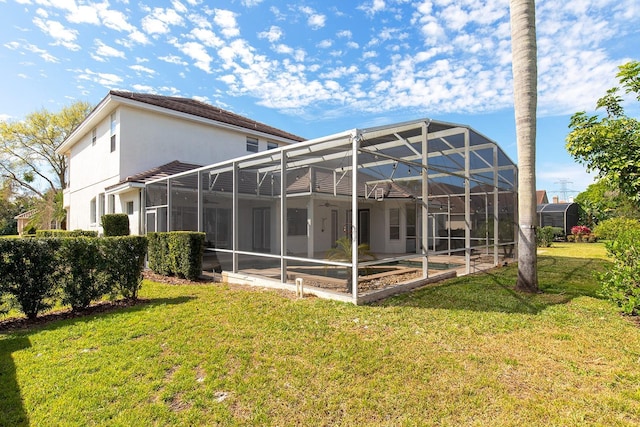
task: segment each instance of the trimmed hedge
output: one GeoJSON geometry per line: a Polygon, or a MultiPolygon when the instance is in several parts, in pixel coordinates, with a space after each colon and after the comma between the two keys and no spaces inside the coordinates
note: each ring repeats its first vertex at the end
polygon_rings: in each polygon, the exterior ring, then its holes
{"type": "Polygon", "coordinates": [[[148,242],[145,236],[119,236],[105,238],[100,240],[102,246],[103,254],[108,255],[105,264],[106,281],[112,285],[111,293],[118,293],[128,300],[137,300],[139,290],[142,284],[142,272],[144,268],[148,242]]]}
{"type": "Polygon", "coordinates": [[[104,232],[104,236],[108,237],[113,236],[128,236],[130,233],[129,219],[128,215],[123,213],[117,214],[106,214],[101,217],[101,223],[104,232]]]}
{"type": "Polygon", "coordinates": [[[51,307],[51,299],[55,294],[57,286],[56,273],[57,268],[56,253],[61,241],[54,239],[0,239],[0,293],[12,295],[20,309],[29,319],[33,319],[41,312],[51,307]]]}
{"type": "Polygon", "coordinates": [[[62,302],[71,306],[74,311],[87,308],[91,302],[100,298],[107,293],[108,288],[104,273],[105,267],[105,258],[101,252],[98,239],[81,237],[75,238],[62,239],[59,254],[61,265],[59,277],[59,281],[62,291],[62,302]]]}
{"type": "Polygon", "coordinates": [[[0,239],[0,303],[8,297],[29,318],[34,318],[58,299],[71,306],[73,310],[85,309],[94,301],[107,294],[115,295],[120,294],[129,300],[135,300],[142,281],[142,273],[147,244],[145,236],[124,236],[97,239],[85,237],[13,239],[0,239]]]}
{"type": "Polygon", "coordinates": [[[177,232],[166,232],[148,233],[149,245],[148,253],[149,255],[149,268],[157,274],[168,275],[175,275],[192,280],[196,280],[202,274],[202,259],[204,251],[205,233],[197,232],[175,231],[177,232]]]}
{"type": "Polygon", "coordinates": [[[36,230],[35,236],[39,238],[58,237],[64,238],[73,237],[98,237],[98,232],[89,230],[63,230],[53,229],[51,230],[36,230]]]}

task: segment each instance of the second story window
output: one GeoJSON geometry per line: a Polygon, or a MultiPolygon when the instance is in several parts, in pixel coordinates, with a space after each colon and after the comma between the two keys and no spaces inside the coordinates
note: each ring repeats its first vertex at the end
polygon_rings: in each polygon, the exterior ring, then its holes
{"type": "Polygon", "coordinates": [[[274,142],[267,142],[267,149],[269,150],[278,148],[278,144],[274,142]]]}
{"type": "Polygon", "coordinates": [[[110,151],[113,152],[116,150],[116,117],[115,113],[112,113],[110,117],[110,151]]]}
{"type": "Polygon", "coordinates": [[[247,137],[246,142],[246,148],[248,152],[250,152],[255,153],[259,151],[258,139],[256,138],[247,137]]]}

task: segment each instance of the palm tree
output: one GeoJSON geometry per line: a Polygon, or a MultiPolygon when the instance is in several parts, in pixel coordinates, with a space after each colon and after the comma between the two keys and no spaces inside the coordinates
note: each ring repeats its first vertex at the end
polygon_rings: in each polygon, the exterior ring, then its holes
{"type": "Polygon", "coordinates": [[[514,93],[514,105],[516,125],[518,164],[518,217],[519,228],[518,243],[518,273],[516,289],[529,292],[538,292],[536,240],[536,214],[535,159],[537,94],[537,55],[535,13],[535,0],[510,0],[510,12],[514,93]]]}
{"type": "MultiPolygon", "coordinates": [[[[344,236],[336,241],[336,246],[328,250],[325,257],[327,260],[340,261],[351,261],[352,253],[351,238],[348,236],[344,236]]],[[[369,257],[375,260],[375,255],[370,250],[368,244],[363,243],[358,245],[357,249],[358,251],[358,259],[365,257],[369,257]]],[[[347,268],[347,292],[352,293],[352,281],[351,268],[347,268]]]]}

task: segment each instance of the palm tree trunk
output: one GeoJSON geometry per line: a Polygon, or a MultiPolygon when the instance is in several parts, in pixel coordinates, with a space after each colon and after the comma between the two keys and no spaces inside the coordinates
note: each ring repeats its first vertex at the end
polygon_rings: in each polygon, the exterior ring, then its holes
{"type": "Polygon", "coordinates": [[[514,96],[518,160],[518,213],[519,217],[518,250],[518,275],[516,289],[533,293],[538,291],[536,240],[535,232],[536,220],[535,153],[536,135],[537,83],[537,55],[535,13],[535,0],[510,0],[510,10],[514,96]]]}

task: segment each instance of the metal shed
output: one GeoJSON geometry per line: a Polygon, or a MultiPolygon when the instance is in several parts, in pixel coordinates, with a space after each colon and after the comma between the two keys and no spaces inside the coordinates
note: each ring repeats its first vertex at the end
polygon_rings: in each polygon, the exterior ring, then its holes
{"type": "Polygon", "coordinates": [[[540,227],[549,226],[562,228],[565,235],[571,234],[571,228],[578,224],[579,216],[579,206],[575,203],[551,203],[547,204],[541,204],[537,205],[538,222],[540,227]]]}

